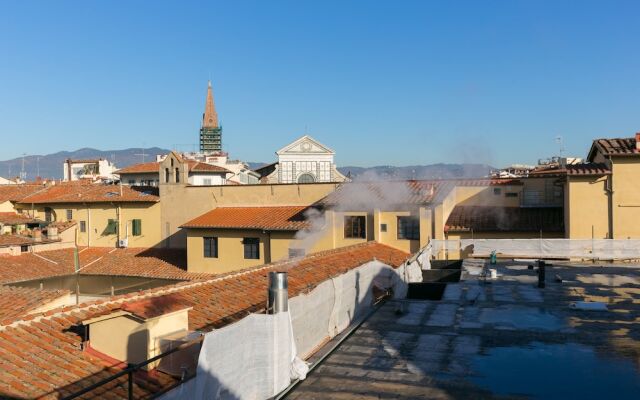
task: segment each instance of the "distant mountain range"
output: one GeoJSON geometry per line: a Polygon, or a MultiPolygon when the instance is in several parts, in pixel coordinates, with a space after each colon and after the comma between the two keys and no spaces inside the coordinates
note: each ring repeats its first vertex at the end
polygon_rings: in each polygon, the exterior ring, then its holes
{"type": "MultiPolygon", "coordinates": [[[[33,180],[38,176],[45,178],[60,179],[63,177],[63,164],[66,159],[94,159],[103,158],[112,161],[119,169],[129,165],[142,162],[143,158],[142,154],[145,154],[144,161],[154,161],[157,154],[166,154],[170,151],[156,147],[142,149],[140,148],[132,148],[120,150],[113,150],[103,151],[91,148],[84,148],[74,151],[63,151],[46,155],[28,155],[24,157],[24,170],[26,173],[26,180],[33,180]]],[[[0,161],[0,176],[11,178],[19,176],[22,170],[23,158],[21,157],[10,160],[0,161]]]]}
{"type": "MultiPolygon", "coordinates": [[[[26,180],[33,180],[38,176],[45,178],[61,179],[63,175],[63,164],[66,159],[93,159],[102,158],[110,160],[119,168],[142,162],[144,153],[144,161],[154,161],[157,154],[167,154],[169,150],[156,147],[142,149],[138,148],[132,148],[120,150],[111,150],[103,151],[91,148],[84,148],[74,151],[64,151],[46,155],[29,155],[24,157],[24,170],[26,174],[26,180]]],[[[485,164],[440,164],[405,166],[385,166],[363,167],[347,166],[338,168],[340,172],[353,178],[394,180],[403,179],[471,178],[483,177],[488,175],[492,167],[485,164]]],[[[10,160],[0,161],[0,176],[12,178],[20,175],[23,167],[23,157],[10,160]]],[[[248,162],[250,168],[254,169],[267,164],[258,162],[248,162]]]]}

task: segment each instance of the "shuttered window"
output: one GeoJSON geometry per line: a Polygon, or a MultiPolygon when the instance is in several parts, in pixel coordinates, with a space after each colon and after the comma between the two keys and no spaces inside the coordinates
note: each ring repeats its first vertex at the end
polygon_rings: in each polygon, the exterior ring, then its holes
{"type": "Polygon", "coordinates": [[[132,235],[135,236],[140,236],[142,233],[141,223],[141,219],[133,219],[132,222],[132,235]]]}
{"type": "Polygon", "coordinates": [[[218,256],[218,238],[216,237],[204,237],[203,239],[204,251],[204,257],[207,258],[217,258],[218,256]]]}

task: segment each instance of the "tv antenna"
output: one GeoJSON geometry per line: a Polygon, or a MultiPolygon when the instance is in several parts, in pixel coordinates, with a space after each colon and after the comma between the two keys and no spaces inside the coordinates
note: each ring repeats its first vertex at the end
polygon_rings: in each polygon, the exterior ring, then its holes
{"type": "Polygon", "coordinates": [[[564,147],[563,138],[561,135],[557,135],[555,139],[556,143],[558,143],[559,147],[559,156],[562,157],[565,149],[564,147]]]}
{"type": "Polygon", "coordinates": [[[26,153],[23,153],[22,156],[22,166],[20,174],[20,179],[24,181],[25,180],[27,175],[25,169],[25,159],[26,153]]]}
{"type": "Polygon", "coordinates": [[[145,158],[147,154],[145,154],[144,148],[141,148],[141,153],[135,154],[133,155],[137,156],[141,156],[142,160],[142,164],[143,163],[145,162],[145,158]]]}

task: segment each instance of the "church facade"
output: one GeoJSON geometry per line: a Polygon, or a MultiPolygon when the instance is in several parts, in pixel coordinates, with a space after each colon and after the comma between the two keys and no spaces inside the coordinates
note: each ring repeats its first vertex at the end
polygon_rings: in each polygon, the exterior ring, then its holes
{"type": "Polygon", "coordinates": [[[261,183],[303,183],[326,182],[342,182],[348,179],[338,171],[334,162],[335,152],[308,135],[304,135],[276,152],[278,161],[255,170],[261,175],[261,183]]]}

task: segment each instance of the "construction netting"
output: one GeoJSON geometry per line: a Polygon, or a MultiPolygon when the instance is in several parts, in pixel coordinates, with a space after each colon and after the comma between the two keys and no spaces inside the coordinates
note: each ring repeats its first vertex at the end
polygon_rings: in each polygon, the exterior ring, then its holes
{"type": "Polygon", "coordinates": [[[271,315],[253,314],[238,322],[206,334],[198,360],[197,374],[194,378],[165,395],[163,399],[266,399],[276,395],[289,386],[292,380],[304,379],[308,366],[300,359],[309,357],[321,346],[347,328],[364,318],[372,308],[377,297],[390,291],[397,298],[405,298],[409,282],[421,281],[422,277],[418,260],[425,257],[417,256],[395,269],[375,260],[323,282],[308,293],[289,299],[289,311],[271,315]]]}
{"type": "Polygon", "coordinates": [[[497,256],[521,258],[546,258],[569,259],[600,260],[619,260],[640,259],[640,240],[635,239],[542,239],[472,239],[450,240],[431,240],[433,255],[438,258],[444,258],[455,253],[455,257],[466,257],[470,256],[487,257],[495,251],[497,256]]]}

